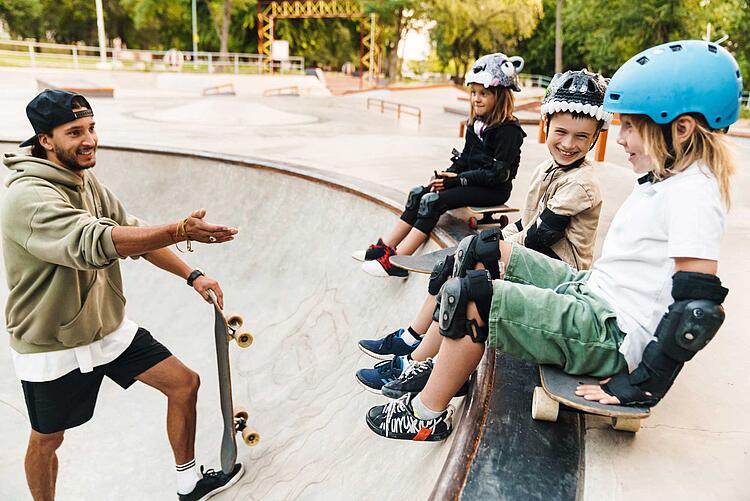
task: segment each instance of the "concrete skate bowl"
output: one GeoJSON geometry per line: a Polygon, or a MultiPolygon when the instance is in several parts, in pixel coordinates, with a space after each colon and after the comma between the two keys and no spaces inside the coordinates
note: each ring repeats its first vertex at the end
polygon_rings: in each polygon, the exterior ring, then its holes
{"type": "MultiPolygon", "coordinates": [[[[363,416],[370,406],[385,402],[382,397],[364,390],[354,379],[355,370],[375,363],[355,346],[358,339],[382,335],[408,322],[423,299],[427,278],[416,274],[406,281],[378,279],[363,273],[349,254],[386,230],[396,220],[386,193],[364,195],[340,179],[334,182],[323,173],[227,157],[102,147],[95,174],[119,196],[130,212],[153,224],[177,221],[201,206],[208,210],[207,220],[238,226],[238,239],[226,245],[195,245],[195,252],[181,255],[187,262],[219,280],[224,291],[227,311],[241,313],[256,340],[249,350],[231,346],[235,402],[249,409],[251,424],[261,432],[261,444],[251,449],[239,443],[239,458],[248,468],[239,485],[215,499],[249,500],[304,499],[427,499],[432,493],[446,463],[456,434],[444,443],[412,443],[381,439],[368,429],[363,416]]],[[[124,392],[106,379],[93,421],[68,432],[60,456],[58,499],[171,499],[174,495],[173,459],[164,429],[166,410],[164,397],[141,384],[124,392]]],[[[198,462],[217,468],[221,432],[211,310],[184,282],[157,269],[142,259],[122,261],[128,317],[149,330],[201,376],[196,447],[198,462]]],[[[4,405],[0,405],[5,450],[0,467],[0,499],[29,499],[21,471],[28,427],[23,399],[8,358],[0,367],[4,405]]],[[[426,250],[435,250],[439,245],[432,240],[426,250]]],[[[8,296],[3,286],[1,301],[8,296]]]]}

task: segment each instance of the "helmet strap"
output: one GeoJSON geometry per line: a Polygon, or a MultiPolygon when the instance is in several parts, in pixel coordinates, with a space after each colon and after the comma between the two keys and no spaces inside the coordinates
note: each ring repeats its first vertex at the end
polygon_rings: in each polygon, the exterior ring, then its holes
{"type": "Polygon", "coordinates": [[[672,132],[671,122],[666,124],[660,124],[661,131],[665,141],[667,149],[667,159],[666,157],[664,168],[668,170],[673,166],[675,157],[674,143],[673,139],[672,132]]]}

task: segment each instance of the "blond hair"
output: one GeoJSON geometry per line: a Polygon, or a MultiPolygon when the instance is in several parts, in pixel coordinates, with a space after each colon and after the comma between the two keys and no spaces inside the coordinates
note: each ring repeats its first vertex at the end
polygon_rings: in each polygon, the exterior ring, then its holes
{"type": "MultiPolygon", "coordinates": [[[[514,96],[511,88],[507,87],[496,86],[490,88],[496,98],[495,105],[489,114],[483,118],[486,127],[516,119],[513,114],[514,108],[514,96]]],[[[470,101],[469,124],[473,124],[476,118],[473,105],[470,101]]]]}
{"type": "MultiPolygon", "coordinates": [[[[652,159],[654,164],[653,173],[657,179],[662,180],[678,174],[696,162],[709,169],[717,179],[722,199],[728,209],[731,204],[731,199],[729,185],[729,179],[737,170],[723,132],[710,130],[700,118],[695,117],[696,125],[694,132],[684,143],[673,142],[673,152],[669,151],[661,126],[657,124],[646,115],[630,115],[633,125],[643,141],[645,153],[652,159]],[[667,167],[670,161],[672,166],[667,167]]],[[[672,137],[677,137],[677,119],[670,124],[672,137]]]]}

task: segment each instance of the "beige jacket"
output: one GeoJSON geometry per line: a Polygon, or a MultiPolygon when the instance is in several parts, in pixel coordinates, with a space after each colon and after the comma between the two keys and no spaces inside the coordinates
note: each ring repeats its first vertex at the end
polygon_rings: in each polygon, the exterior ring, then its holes
{"type": "Polygon", "coordinates": [[[518,223],[507,226],[503,231],[505,240],[524,244],[527,230],[539,217],[546,207],[556,214],[571,217],[563,238],[551,246],[551,250],[562,260],[578,270],[582,270],[591,268],[602,201],[599,184],[593,165],[587,159],[579,167],[568,170],[559,167],[550,159],[538,165],[533,174],[524,209],[521,214],[520,229],[518,223]]]}

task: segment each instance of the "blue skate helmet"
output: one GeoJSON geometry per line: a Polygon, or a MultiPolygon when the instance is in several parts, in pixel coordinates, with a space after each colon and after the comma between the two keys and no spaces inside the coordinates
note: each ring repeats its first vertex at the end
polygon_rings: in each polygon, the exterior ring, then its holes
{"type": "Polygon", "coordinates": [[[658,124],[668,124],[684,113],[695,113],[702,115],[710,129],[723,129],[734,123],[738,119],[742,89],[742,79],[737,62],[727,50],[717,44],[700,40],[686,40],[661,44],[637,54],[621,66],[612,77],[605,95],[604,108],[607,112],[627,114],[645,114],[658,124]]]}

